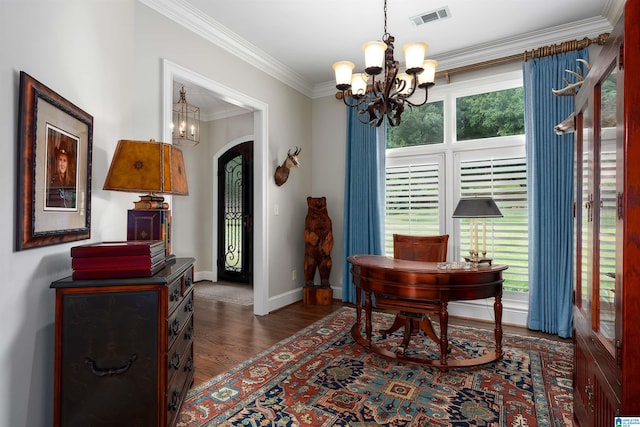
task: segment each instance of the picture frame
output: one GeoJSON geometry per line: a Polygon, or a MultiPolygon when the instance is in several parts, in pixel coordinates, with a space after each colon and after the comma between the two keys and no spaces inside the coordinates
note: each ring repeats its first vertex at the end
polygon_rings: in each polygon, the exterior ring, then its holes
{"type": "Polygon", "coordinates": [[[20,76],[18,139],[18,159],[17,176],[18,188],[16,249],[21,250],[86,239],[90,239],[91,207],[91,182],[93,117],[22,70],[20,76]]]}

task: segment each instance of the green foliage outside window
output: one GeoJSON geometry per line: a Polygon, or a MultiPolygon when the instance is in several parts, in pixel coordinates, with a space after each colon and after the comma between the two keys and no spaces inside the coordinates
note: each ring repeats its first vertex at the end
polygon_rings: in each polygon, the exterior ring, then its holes
{"type": "Polygon", "coordinates": [[[484,93],[475,95],[457,98],[456,103],[456,122],[457,141],[463,141],[477,139],[524,134],[524,112],[523,87],[484,93]]]}
{"type": "Polygon", "coordinates": [[[444,114],[443,101],[428,103],[420,107],[412,107],[405,109],[402,115],[400,126],[395,127],[387,126],[387,143],[386,148],[395,148],[422,145],[439,144],[444,142],[444,114]]]}

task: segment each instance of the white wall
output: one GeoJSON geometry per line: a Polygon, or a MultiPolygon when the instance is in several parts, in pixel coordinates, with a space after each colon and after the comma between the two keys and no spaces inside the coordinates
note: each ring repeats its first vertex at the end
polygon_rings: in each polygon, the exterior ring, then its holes
{"type": "Polygon", "coordinates": [[[132,79],[134,7],[133,0],[107,1],[68,0],[62,1],[35,1],[1,0],[0,5],[0,105],[0,136],[4,149],[4,166],[0,172],[0,178],[5,184],[0,196],[0,234],[4,236],[0,252],[0,295],[0,311],[3,316],[3,332],[0,336],[0,408],[0,427],[39,427],[51,425],[53,378],[54,291],[48,288],[51,282],[71,274],[69,249],[78,243],[63,244],[15,252],[16,220],[15,216],[16,196],[17,131],[19,88],[19,72],[23,70],[94,117],[92,208],[91,217],[91,240],[125,239],[125,197],[101,191],[112,152],[118,139],[136,134],[133,118],[133,96],[135,92],[132,79]]]}
{"type": "MultiPolygon", "coordinates": [[[[284,186],[278,188],[271,178],[275,166],[281,162],[289,147],[302,146],[302,162],[311,154],[311,100],[303,95],[225,51],[141,4],[137,4],[136,9],[134,74],[135,78],[137,111],[148,111],[136,124],[154,135],[162,135],[161,104],[161,94],[158,89],[162,86],[161,61],[166,59],[219,84],[237,90],[250,97],[268,105],[268,136],[267,181],[268,237],[268,265],[269,298],[276,298],[269,304],[272,309],[291,302],[289,298],[279,299],[283,294],[300,293],[301,279],[291,280],[291,270],[301,268],[303,257],[302,235],[306,203],[305,199],[311,188],[311,170],[303,168],[296,170],[284,186]],[[274,204],[279,204],[279,216],[272,215],[274,204]]],[[[174,212],[173,223],[180,233],[173,233],[173,240],[179,248],[185,246],[181,242],[182,232],[192,237],[199,233],[198,211],[210,209],[210,203],[206,206],[196,206],[188,212],[174,212]]],[[[177,205],[182,202],[174,198],[177,205]]]]}
{"type": "MultiPolygon", "coordinates": [[[[331,271],[330,280],[335,298],[342,299],[342,278],[344,253],[343,242],[344,197],[345,179],[346,137],[346,108],[343,102],[333,95],[313,100],[312,138],[313,144],[313,150],[310,157],[312,165],[312,191],[310,195],[314,197],[326,196],[327,200],[327,206],[332,225],[334,244],[331,255],[333,265],[331,271]]],[[[316,274],[316,283],[319,279],[316,274]]]]}
{"type": "MultiPolygon", "coordinates": [[[[137,195],[101,190],[118,139],[162,139],[162,62],[165,58],[268,104],[269,108],[268,158],[270,175],[291,146],[301,146],[303,167],[293,172],[287,184],[278,188],[270,179],[266,197],[271,214],[275,203],[279,205],[280,216],[269,215],[268,230],[270,300],[276,306],[296,297],[302,284],[302,274],[297,281],[291,281],[291,269],[301,272],[304,247],[302,237],[307,195],[311,189],[311,100],[133,0],[0,0],[0,125],[0,136],[5,148],[5,166],[0,173],[6,189],[0,194],[0,233],[5,236],[0,254],[1,290],[0,309],[4,317],[0,349],[0,427],[39,427],[51,425],[53,397],[54,290],[49,289],[50,282],[71,274],[69,249],[75,245],[104,240],[124,240],[126,236],[126,212],[137,195]],[[94,117],[93,148],[91,239],[83,241],[15,252],[15,226],[18,101],[20,69],[25,71],[94,117]]],[[[195,255],[188,250],[206,243],[198,225],[207,211],[195,198],[189,198],[187,208],[174,213],[174,225],[181,237],[175,239],[177,256],[195,255]],[[199,241],[193,247],[180,239],[199,241]]],[[[200,158],[195,151],[186,156],[187,162],[198,163],[189,174],[211,160],[211,152],[200,158]]],[[[207,193],[200,174],[189,182],[195,194],[207,193]]]]}

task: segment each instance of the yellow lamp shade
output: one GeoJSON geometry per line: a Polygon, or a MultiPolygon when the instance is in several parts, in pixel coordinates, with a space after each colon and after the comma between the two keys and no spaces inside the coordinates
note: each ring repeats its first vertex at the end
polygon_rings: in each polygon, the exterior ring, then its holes
{"type": "Polygon", "coordinates": [[[174,145],[151,141],[120,140],[116,148],[103,188],[105,190],[127,191],[127,192],[188,195],[188,187],[182,151],[174,145]]]}

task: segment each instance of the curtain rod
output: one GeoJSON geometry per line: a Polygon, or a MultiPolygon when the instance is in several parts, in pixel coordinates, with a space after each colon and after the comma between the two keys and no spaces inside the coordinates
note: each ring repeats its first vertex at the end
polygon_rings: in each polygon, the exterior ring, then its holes
{"type": "MultiPolygon", "coordinates": [[[[521,53],[499,58],[436,72],[435,79],[444,78],[446,83],[450,83],[450,79],[451,75],[483,69],[519,61],[526,62],[529,60],[585,48],[593,44],[603,45],[609,37],[609,33],[603,33],[594,38],[585,37],[580,40],[567,41],[557,44],[542,47],[521,53]]],[[[335,96],[338,99],[342,99],[342,92],[338,91],[335,96]]]]}
{"type": "Polygon", "coordinates": [[[604,33],[594,38],[586,37],[580,40],[565,41],[559,44],[550,45],[527,51],[525,51],[521,54],[517,54],[454,68],[447,70],[436,72],[436,78],[444,78],[447,83],[450,83],[450,75],[483,69],[491,67],[519,61],[526,62],[529,60],[572,51],[582,49],[594,44],[603,45],[609,36],[609,33],[604,33]]]}

